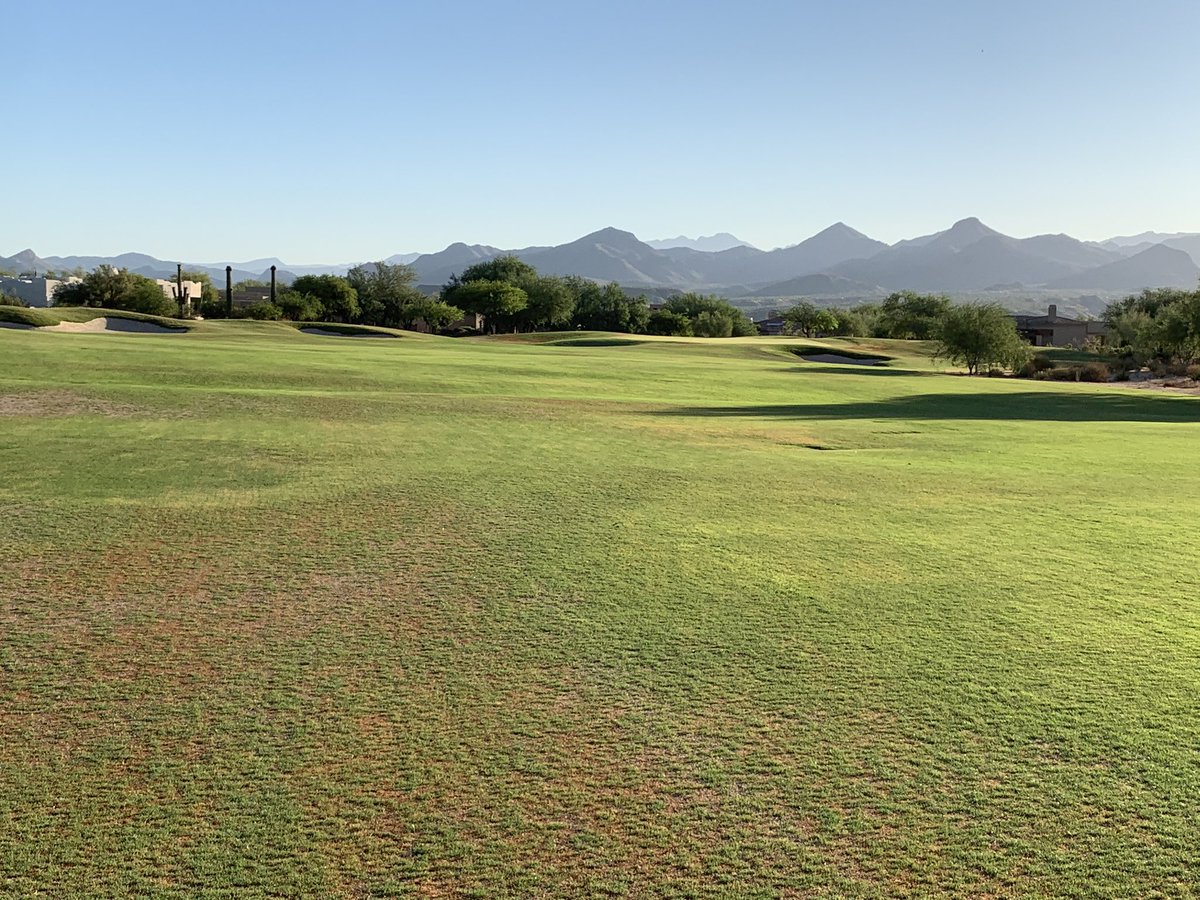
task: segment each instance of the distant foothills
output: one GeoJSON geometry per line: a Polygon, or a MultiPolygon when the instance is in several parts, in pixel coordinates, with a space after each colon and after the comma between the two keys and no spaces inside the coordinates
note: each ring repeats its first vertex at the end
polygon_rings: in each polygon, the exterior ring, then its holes
{"type": "MultiPolygon", "coordinates": [[[[761,299],[799,297],[832,300],[872,299],[899,290],[931,291],[959,295],[1053,291],[1127,293],[1150,287],[1194,288],[1200,278],[1200,233],[1161,234],[1152,232],[1089,243],[1058,233],[1018,239],[1000,233],[969,217],[940,232],[887,245],[840,222],[794,245],[764,252],[726,233],[695,239],[683,237],[645,242],[629,232],[609,227],[562,245],[512,249],[455,243],[434,254],[395,254],[384,261],[412,265],[419,284],[434,289],[471,265],[510,253],[533,265],[544,275],[574,275],[661,295],[679,291],[715,292],[733,298],[761,299]]],[[[146,255],[40,257],[30,249],[0,259],[0,273],[63,273],[110,265],[155,278],[172,277],[177,262],[209,274],[218,285],[224,282],[226,264],[233,266],[233,280],[266,279],[273,264],[282,283],[306,274],[343,274],[353,265],[300,265],[276,259],[211,263],[159,259],[146,255]]]]}

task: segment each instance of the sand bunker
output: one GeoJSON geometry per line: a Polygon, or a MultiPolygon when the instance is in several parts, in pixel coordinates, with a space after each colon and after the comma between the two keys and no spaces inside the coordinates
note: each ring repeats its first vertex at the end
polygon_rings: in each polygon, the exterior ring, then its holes
{"type": "Polygon", "coordinates": [[[886,360],[882,359],[856,358],[845,356],[839,354],[824,353],[818,354],[801,355],[801,359],[807,362],[846,365],[875,366],[884,364],[886,360]]]}
{"type": "Polygon", "coordinates": [[[302,333],[323,336],[361,338],[394,338],[397,336],[381,332],[343,332],[311,327],[305,327],[299,329],[302,333]]]}
{"type": "Polygon", "coordinates": [[[179,334],[188,330],[183,328],[170,328],[146,321],[116,317],[101,317],[82,323],[65,321],[53,326],[46,326],[39,329],[45,331],[83,333],[125,332],[130,333],[156,333],[179,334]]]}

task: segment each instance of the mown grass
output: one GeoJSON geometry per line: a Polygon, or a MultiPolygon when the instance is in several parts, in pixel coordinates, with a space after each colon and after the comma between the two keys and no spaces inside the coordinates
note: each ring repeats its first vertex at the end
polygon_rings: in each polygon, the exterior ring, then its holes
{"type": "Polygon", "coordinates": [[[0,760],[0,886],[10,894],[634,896],[1191,895],[1200,817],[1200,548],[1194,540],[1200,401],[1106,386],[972,379],[937,373],[917,346],[864,347],[896,358],[885,372],[799,364],[784,341],[645,340],[636,346],[559,346],[508,339],[353,341],[302,335],[285,325],[206,322],[186,336],[0,333],[0,760]]]}

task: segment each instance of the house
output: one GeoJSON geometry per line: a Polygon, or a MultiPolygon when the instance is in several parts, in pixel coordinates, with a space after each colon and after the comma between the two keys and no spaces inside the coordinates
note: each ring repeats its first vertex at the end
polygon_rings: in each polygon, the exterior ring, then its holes
{"type": "Polygon", "coordinates": [[[769,336],[779,336],[787,333],[787,323],[783,315],[779,313],[773,313],[765,319],[753,322],[760,335],[769,336]]]}
{"type": "Polygon", "coordinates": [[[1108,331],[1107,326],[1101,321],[1077,319],[1058,315],[1056,304],[1050,304],[1046,315],[1012,315],[1018,332],[1022,338],[1035,346],[1063,346],[1082,347],[1091,338],[1106,338],[1108,331]]]}
{"type": "MultiPolygon", "coordinates": [[[[182,283],[185,297],[192,308],[198,311],[203,287],[202,282],[185,280],[182,283]]],[[[181,299],[177,297],[178,285],[177,280],[154,279],[167,299],[179,303],[181,299]]]]}
{"type": "MultiPolygon", "coordinates": [[[[54,291],[64,280],[32,275],[16,276],[8,276],[0,275],[0,294],[12,296],[31,307],[44,308],[52,306],[54,291]]],[[[64,282],[69,283],[80,281],[78,277],[69,277],[64,282]]]]}
{"type": "MultiPolygon", "coordinates": [[[[47,308],[53,305],[55,289],[61,284],[78,282],[83,280],[75,276],[59,279],[31,275],[17,276],[0,276],[0,294],[13,296],[33,308],[47,308]]],[[[177,302],[176,293],[178,285],[175,280],[155,279],[165,298],[177,302]]],[[[192,304],[197,304],[201,296],[202,286],[201,282],[184,280],[183,287],[192,304]]]]}

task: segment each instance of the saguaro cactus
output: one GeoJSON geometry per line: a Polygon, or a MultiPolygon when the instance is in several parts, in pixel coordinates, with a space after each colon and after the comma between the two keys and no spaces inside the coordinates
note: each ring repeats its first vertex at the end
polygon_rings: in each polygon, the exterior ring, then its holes
{"type": "Polygon", "coordinates": [[[175,299],[179,305],[180,318],[191,318],[191,304],[190,291],[184,288],[182,274],[182,263],[177,264],[177,274],[176,285],[173,289],[175,299]]]}

